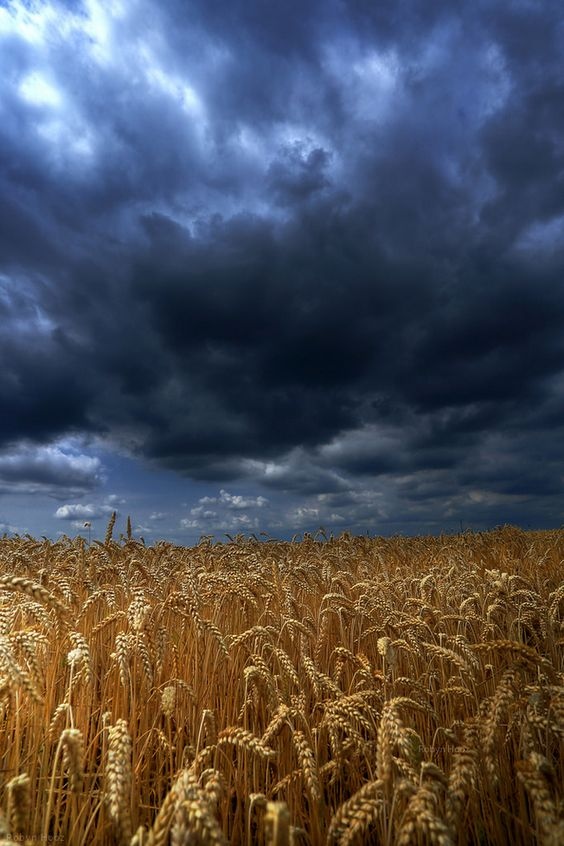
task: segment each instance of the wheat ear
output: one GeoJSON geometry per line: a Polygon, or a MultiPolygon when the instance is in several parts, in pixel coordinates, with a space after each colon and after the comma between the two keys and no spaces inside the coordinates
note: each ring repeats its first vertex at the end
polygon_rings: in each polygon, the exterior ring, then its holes
{"type": "Polygon", "coordinates": [[[115,829],[118,844],[128,844],[131,837],[131,760],[132,745],[125,719],[119,719],[115,726],[110,726],[108,732],[108,747],[106,771],[106,801],[109,814],[115,829]]]}

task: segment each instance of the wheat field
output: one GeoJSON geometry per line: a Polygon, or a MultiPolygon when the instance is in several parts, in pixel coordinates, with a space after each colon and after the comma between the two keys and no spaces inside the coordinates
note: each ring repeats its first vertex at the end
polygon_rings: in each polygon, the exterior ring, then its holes
{"type": "Polygon", "coordinates": [[[192,549],[161,542],[149,546],[129,536],[113,539],[115,517],[110,521],[104,543],[65,538],[55,542],[16,537],[0,540],[0,751],[1,789],[0,843],[117,844],[121,846],[200,844],[386,844],[560,844],[564,842],[564,582],[564,531],[526,532],[508,526],[488,533],[413,538],[305,537],[290,543],[239,537],[225,544],[205,539],[192,549]]]}

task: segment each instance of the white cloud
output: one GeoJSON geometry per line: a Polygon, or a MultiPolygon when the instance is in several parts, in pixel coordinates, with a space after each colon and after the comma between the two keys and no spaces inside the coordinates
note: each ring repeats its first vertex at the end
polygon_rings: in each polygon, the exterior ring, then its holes
{"type": "MultiPolygon", "coordinates": [[[[238,494],[231,494],[224,489],[221,489],[218,497],[214,497],[204,496],[199,499],[200,506],[213,505],[218,505],[237,510],[256,507],[262,508],[269,504],[269,500],[263,496],[251,497],[238,494]]],[[[199,509],[193,508],[190,513],[195,514],[199,509]]]]}
{"type": "Polygon", "coordinates": [[[203,523],[199,520],[195,519],[183,518],[180,521],[180,527],[184,529],[203,529],[203,523]]]}
{"type": "Polygon", "coordinates": [[[195,529],[204,530],[212,533],[217,531],[230,532],[253,531],[259,529],[259,521],[257,517],[253,517],[247,514],[230,514],[220,518],[216,517],[212,518],[202,515],[202,518],[184,518],[180,520],[180,527],[184,529],[195,529]]]}
{"type": "Polygon", "coordinates": [[[290,528],[294,527],[296,528],[313,527],[318,525],[320,521],[320,511],[318,508],[307,506],[300,506],[288,512],[287,519],[287,523],[290,528]]]}
{"type": "Polygon", "coordinates": [[[102,65],[114,64],[116,55],[121,55],[117,43],[116,23],[125,16],[125,4],[116,0],[105,0],[103,4],[97,0],[86,0],[86,6],[88,13],[83,25],[85,33],[89,36],[91,53],[98,63],[102,65]]]}
{"type": "Polygon", "coordinates": [[[12,36],[17,35],[26,41],[37,46],[44,42],[48,32],[57,21],[57,14],[53,5],[44,2],[37,8],[28,8],[25,4],[15,3],[6,8],[0,8],[0,35],[7,35],[12,36]]]}
{"type": "Polygon", "coordinates": [[[54,516],[59,519],[68,520],[75,520],[79,518],[83,520],[89,520],[101,517],[110,514],[113,510],[111,506],[104,505],[84,504],[77,504],[73,503],[60,506],[56,511],[54,516]]]}
{"type": "Polygon", "coordinates": [[[254,497],[245,497],[241,495],[233,495],[222,489],[220,492],[219,501],[231,509],[243,509],[251,507],[256,507],[261,508],[268,504],[268,499],[262,496],[254,497]]]}
{"type": "Polygon", "coordinates": [[[240,514],[236,515],[231,515],[219,524],[218,528],[224,531],[230,531],[257,530],[259,527],[259,521],[257,517],[252,517],[247,514],[240,514]]]}
{"type": "Polygon", "coordinates": [[[19,87],[19,93],[26,101],[35,105],[51,107],[59,107],[62,103],[62,99],[60,91],[53,83],[37,72],[33,72],[24,78],[19,87]]]}
{"type": "Polygon", "coordinates": [[[218,516],[216,511],[210,509],[206,509],[204,505],[200,505],[191,509],[190,513],[192,517],[206,519],[212,519],[218,516]]]}
{"type": "Polygon", "coordinates": [[[262,495],[252,496],[231,493],[224,489],[220,489],[218,496],[206,496],[199,498],[198,504],[191,508],[188,516],[180,520],[180,528],[187,530],[197,530],[211,532],[248,532],[258,530],[261,524],[257,516],[246,512],[250,510],[263,509],[270,504],[268,499],[262,495]]]}

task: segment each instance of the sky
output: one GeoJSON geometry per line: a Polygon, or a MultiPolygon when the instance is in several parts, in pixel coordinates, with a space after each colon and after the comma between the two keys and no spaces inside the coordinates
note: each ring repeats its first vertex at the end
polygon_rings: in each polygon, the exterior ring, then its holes
{"type": "Polygon", "coordinates": [[[325,533],[422,534],[486,528],[507,523],[538,529],[564,524],[564,7],[561,0],[287,0],[158,0],[0,0],[0,531],[50,536],[85,534],[84,522],[101,538],[112,510],[118,511],[117,535],[131,513],[135,535],[192,545],[203,535],[251,535],[285,538],[324,527],[325,533]]]}

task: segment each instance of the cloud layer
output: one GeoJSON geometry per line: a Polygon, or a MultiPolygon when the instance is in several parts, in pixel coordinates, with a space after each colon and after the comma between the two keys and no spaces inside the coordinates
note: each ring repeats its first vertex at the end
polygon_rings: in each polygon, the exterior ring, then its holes
{"type": "MultiPolygon", "coordinates": [[[[32,453],[59,438],[82,433],[192,478],[218,483],[218,502],[198,503],[183,520],[204,525],[203,511],[216,511],[223,527],[238,508],[221,498],[233,480],[262,486],[239,516],[267,519],[256,497],[286,494],[288,506],[277,518],[281,523],[390,521],[440,527],[442,519],[519,519],[541,524],[561,523],[563,476],[564,259],[563,24],[559,3],[415,3],[313,2],[285,5],[283,13],[262,2],[47,3],[34,7],[11,1],[0,12],[0,209],[0,354],[9,365],[0,371],[0,480],[46,478],[58,457],[32,453]]],[[[71,486],[87,489],[98,469],[76,459],[65,468],[71,486]]]]}
{"type": "Polygon", "coordinates": [[[0,493],[16,493],[23,494],[46,493],[55,497],[72,493],[80,495],[96,487],[103,477],[100,459],[65,448],[59,445],[42,447],[40,446],[24,445],[15,450],[0,452],[0,493]]]}

